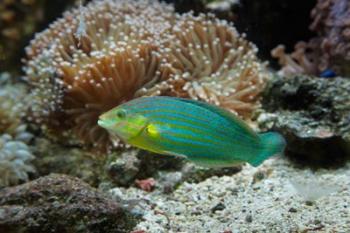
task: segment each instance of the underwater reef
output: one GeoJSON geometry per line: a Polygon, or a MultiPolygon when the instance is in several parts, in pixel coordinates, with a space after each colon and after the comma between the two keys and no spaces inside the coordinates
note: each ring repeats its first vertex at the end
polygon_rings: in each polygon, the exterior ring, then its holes
{"type": "Polygon", "coordinates": [[[35,171],[34,167],[30,163],[34,158],[28,146],[23,142],[19,140],[13,139],[11,135],[7,134],[3,134],[0,138],[0,171],[1,175],[0,182],[0,187],[18,184],[21,181],[28,181],[29,177],[28,173],[34,173],[35,171]]]}
{"type": "Polygon", "coordinates": [[[106,195],[88,185],[77,178],[64,175],[53,174],[39,178],[31,182],[15,187],[11,187],[0,190],[0,207],[1,211],[0,218],[0,228],[2,232],[99,232],[118,233],[129,232],[136,223],[137,216],[132,214],[120,204],[112,200],[106,195]]]}
{"type": "Polygon", "coordinates": [[[110,190],[111,195],[117,199],[132,200],[139,199],[144,200],[139,206],[135,206],[135,211],[142,213],[144,217],[134,228],[135,232],[149,232],[153,233],[160,232],[208,232],[212,233],[223,232],[295,232],[299,233],[306,232],[348,232],[350,228],[349,200],[350,196],[349,164],[343,168],[330,172],[326,170],[321,170],[314,172],[308,169],[298,169],[293,167],[284,159],[267,160],[261,167],[257,168],[249,166],[244,166],[241,172],[234,175],[220,177],[214,176],[199,183],[184,183],[180,186],[170,195],[165,195],[156,188],[152,193],[132,187],[127,189],[120,187],[116,187],[110,190]]]}
{"type": "Polygon", "coordinates": [[[329,79],[325,78],[316,78],[303,75],[288,77],[279,77],[273,80],[265,91],[263,101],[263,109],[266,111],[258,116],[258,122],[261,128],[277,130],[283,134],[288,142],[285,154],[293,160],[305,165],[313,167],[322,167],[343,166],[350,158],[350,81],[346,78],[338,77],[329,79]]]}
{"type": "Polygon", "coordinates": [[[25,123],[21,122],[22,106],[19,102],[25,97],[25,86],[22,84],[17,84],[15,85],[11,84],[11,75],[7,73],[2,73],[0,76],[0,84],[2,88],[0,90],[0,175],[0,187],[15,185],[21,182],[29,180],[29,174],[35,174],[35,169],[31,163],[34,157],[28,144],[33,137],[31,133],[27,131],[27,127],[25,123]]]}
{"type": "Polygon", "coordinates": [[[137,2],[129,1],[93,1],[83,8],[79,8],[66,12],[62,18],[51,24],[49,28],[35,37],[26,49],[27,56],[24,68],[26,79],[31,88],[29,107],[30,120],[44,126],[50,134],[61,135],[66,140],[78,141],[86,146],[109,148],[112,144],[118,145],[119,141],[113,141],[105,130],[99,127],[96,122],[99,115],[117,105],[139,96],[164,95],[186,97],[203,100],[226,108],[249,120],[253,110],[259,105],[259,96],[269,75],[264,66],[256,57],[257,48],[238,34],[234,27],[227,22],[219,20],[211,15],[203,15],[195,16],[190,13],[176,15],[172,7],[163,3],[144,1],[137,2]]]}
{"type": "Polygon", "coordinates": [[[348,46],[349,2],[344,0],[315,0],[302,3],[290,0],[255,1],[251,0],[164,0],[96,0],[86,1],[64,0],[5,0],[0,3],[0,173],[0,232],[43,232],[60,233],[93,232],[147,233],[208,232],[212,233],[291,232],[350,232],[350,94],[348,46]],[[254,167],[244,163],[225,168],[200,167],[181,157],[160,155],[132,147],[98,126],[97,121],[101,114],[128,101],[145,96],[171,96],[203,101],[229,110],[258,132],[276,131],[286,139],[287,145],[283,154],[271,157],[260,166],[254,167]],[[289,50],[298,40],[295,51],[288,55],[289,50]],[[280,71],[274,67],[278,58],[281,66],[280,71]],[[2,55],[6,48],[6,60],[2,55]]]}
{"type": "Polygon", "coordinates": [[[319,76],[323,72],[329,69],[341,76],[349,76],[350,74],[349,64],[350,58],[350,29],[349,25],[350,17],[350,3],[346,0],[318,0],[316,6],[312,9],[311,14],[313,21],[308,27],[318,35],[306,42],[302,40],[295,45],[295,50],[290,54],[285,54],[285,47],[282,45],[277,46],[272,52],[272,56],[279,59],[279,62],[282,67],[280,71],[281,75],[306,74],[319,76]]]}

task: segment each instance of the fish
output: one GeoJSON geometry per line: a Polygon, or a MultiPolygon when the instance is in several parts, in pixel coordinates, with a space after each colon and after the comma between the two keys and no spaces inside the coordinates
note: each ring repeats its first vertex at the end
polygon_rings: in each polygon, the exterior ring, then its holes
{"type": "Polygon", "coordinates": [[[109,131],[109,133],[116,136],[126,143],[138,148],[159,154],[166,155],[181,156],[200,166],[207,167],[228,167],[247,162],[253,166],[258,166],[265,160],[273,155],[283,153],[286,143],[285,139],[278,132],[267,132],[258,134],[251,129],[245,122],[227,110],[204,102],[190,99],[162,96],[156,96],[152,97],[140,97],[124,103],[100,115],[97,123],[101,127],[109,131]]]}
{"type": "Polygon", "coordinates": [[[322,73],[321,71],[320,77],[327,78],[331,78],[336,77],[336,73],[331,69],[325,69],[322,73]]]}

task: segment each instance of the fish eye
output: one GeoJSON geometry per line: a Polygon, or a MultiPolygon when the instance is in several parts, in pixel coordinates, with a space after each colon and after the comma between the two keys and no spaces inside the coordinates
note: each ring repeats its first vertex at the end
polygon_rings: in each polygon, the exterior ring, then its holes
{"type": "Polygon", "coordinates": [[[125,118],[126,116],[126,111],[122,109],[118,111],[117,112],[116,114],[118,118],[125,118]]]}

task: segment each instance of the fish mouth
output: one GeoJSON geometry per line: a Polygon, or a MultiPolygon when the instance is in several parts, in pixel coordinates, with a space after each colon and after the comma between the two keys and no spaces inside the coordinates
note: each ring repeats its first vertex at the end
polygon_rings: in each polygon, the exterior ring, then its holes
{"type": "Polygon", "coordinates": [[[107,130],[108,130],[115,125],[116,121],[117,120],[113,118],[113,116],[110,111],[108,112],[106,112],[100,115],[97,120],[97,124],[101,127],[107,130]]]}
{"type": "Polygon", "coordinates": [[[97,122],[98,125],[103,128],[107,129],[109,125],[107,121],[102,119],[99,119],[97,122]]]}

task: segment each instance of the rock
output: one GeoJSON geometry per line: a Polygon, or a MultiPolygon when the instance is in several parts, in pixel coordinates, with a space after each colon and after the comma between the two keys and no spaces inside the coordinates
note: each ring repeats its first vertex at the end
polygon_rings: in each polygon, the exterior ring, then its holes
{"type": "Polygon", "coordinates": [[[184,180],[184,175],[181,171],[170,172],[162,171],[164,172],[159,172],[158,175],[159,177],[157,181],[158,182],[157,185],[161,189],[163,193],[172,193],[184,180]]]}
{"type": "Polygon", "coordinates": [[[117,202],[113,201],[107,196],[85,183],[79,179],[64,175],[52,174],[22,185],[0,190],[0,232],[31,232],[35,233],[46,232],[58,232],[62,233],[77,232],[129,232],[136,223],[136,218],[125,209],[120,206],[117,202]]]}
{"type": "Polygon", "coordinates": [[[217,211],[221,211],[225,209],[225,205],[224,204],[220,202],[221,203],[219,203],[212,208],[211,211],[213,213],[215,213],[217,211]]]}
{"type": "Polygon", "coordinates": [[[107,163],[107,172],[113,183],[119,186],[127,187],[134,184],[135,180],[141,180],[146,179],[152,177],[157,177],[164,172],[173,172],[181,170],[181,169],[185,163],[184,159],[173,156],[169,156],[159,155],[149,152],[141,150],[135,149],[131,149],[122,153],[118,156],[111,157],[107,163]]]}
{"type": "Polygon", "coordinates": [[[186,160],[182,158],[174,156],[160,155],[145,151],[141,151],[137,154],[138,160],[139,158],[141,162],[140,166],[141,168],[140,177],[138,178],[146,178],[152,176],[152,175],[160,170],[174,171],[178,171],[180,169],[186,164],[186,160]]]}
{"type": "Polygon", "coordinates": [[[197,166],[192,163],[185,160],[185,159],[174,156],[159,155],[145,151],[132,149],[124,152],[120,156],[112,158],[107,163],[107,171],[111,180],[114,185],[128,187],[134,184],[136,180],[144,180],[153,177],[157,182],[156,189],[160,189],[166,193],[170,193],[175,190],[178,185],[184,182],[193,182],[197,183],[213,176],[222,176],[235,174],[241,170],[241,166],[239,165],[227,168],[206,168],[197,166]]]}
{"type": "Polygon", "coordinates": [[[140,168],[141,162],[137,157],[138,150],[134,149],[133,149],[121,153],[120,156],[109,156],[109,161],[107,161],[107,172],[113,183],[118,185],[121,186],[128,186],[132,184],[138,178],[136,178],[140,171],[140,168]]]}
{"type": "Polygon", "coordinates": [[[253,221],[252,214],[251,216],[250,214],[246,216],[245,220],[247,223],[251,223],[253,221]]]}
{"type": "Polygon", "coordinates": [[[77,177],[95,187],[102,181],[106,179],[107,175],[105,171],[105,161],[103,156],[98,156],[88,151],[78,147],[63,145],[49,140],[45,138],[41,138],[37,137],[32,148],[36,158],[33,162],[38,171],[40,177],[53,173],[65,174],[77,177]]]}
{"type": "Polygon", "coordinates": [[[197,166],[191,163],[188,163],[187,165],[182,168],[183,178],[184,181],[194,183],[198,183],[203,181],[211,177],[215,176],[219,177],[224,176],[231,176],[241,171],[241,165],[237,165],[232,167],[222,168],[209,168],[197,166]]]}
{"type": "Polygon", "coordinates": [[[268,176],[272,173],[272,169],[271,169],[264,171],[262,170],[258,171],[253,175],[253,179],[252,184],[258,183],[259,182],[266,178],[268,178],[268,176]]]}
{"type": "Polygon", "coordinates": [[[275,130],[281,132],[286,139],[288,144],[285,153],[289,158],[302,164],[309,165],[315,167],[330,167],[343,165],[346,160],[350,158],[350,80],[343,78],[320,78],[304,76],[297,76],[290,78],[276,77],[272,82],[265,94],[263,100],[263,109],[266,111],[260,115],[257,120],[261,128],[265,130],[275,130]]]}

